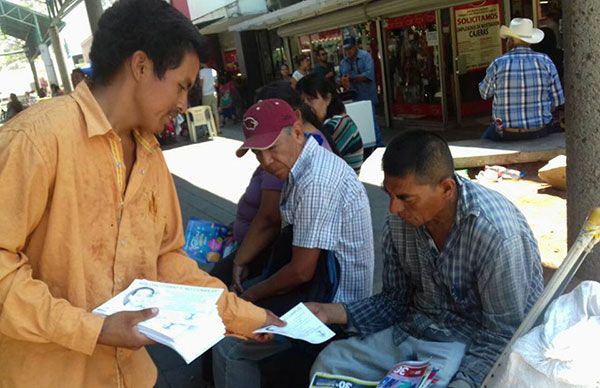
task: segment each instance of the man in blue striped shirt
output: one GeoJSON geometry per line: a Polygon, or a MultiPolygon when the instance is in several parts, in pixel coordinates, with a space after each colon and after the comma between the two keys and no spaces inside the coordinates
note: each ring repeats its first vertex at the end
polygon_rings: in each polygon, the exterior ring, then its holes
{"type": "Polygon", "coordinates": [[[346,330],[360,334],[347,340],[335,341],[322,351],[312,368],[311,375],[317,372],[348,375],[367,380],[381,380],[397,362],[416,359],[431,362],[439,371],[439,386],[467,388],[479,386],[524,317],[543,291],[541,261],[536,241],[524,217],[512,203],[500,194],[454,174],[453,160],[446,142],[435,134],[422,131],[404,134],[393,140],[383,155],[384,187],[390,198],[389,211],[383,234],[384,257],[383,288],[379,294],[355,302],[335,304],[308,303],[308,307],[325,323],[346,325],[346,330]]]}
{"type": "Polygon", "coordinates": [[[556,66],[547,55],[533,51],[529,44],[539,43],[544,37],[544,32],[534,27],[530,19],[515,18],[511,22],[510,27],[502,26],[500,36],[507,39],[509,50],[506,54],[494,60],[487,70],[485,78],[478,86],[482,99],[493,98],[493,122],[481,138],[497,141],[510,140],[522,140],[538,138],[560,130],[560,126],[552,121],[552,110],[563,104],[565,100],[556,66]]]}
{"type": "MultiPolygon", "coordinates": [[[[306,137],[302,121],[285,101],[276,99],[265,99],[254,105],[245,113],[243,122],[245,142],[238,151],[238,156],[248,150],[252,150],[264,170],[284,181],[280,202],[280,209],[283,228],[293,226],[291,256],[287,262],[267,278],[247,288],[240,297],[280,314],[282,307],[291,308],[299,302],[310,301],[332,301],[338,303],[348,303],[371,296],[374,265],[374,256],[372,226],[369,202],[365,189],[352,168],[342,159],[320,146],[313,136],[306,137]],[[332,253],[337,269],[332,271],[338,277],[333,295],[316,297],[312,292],[299,292],[306,284],[323,283],[323,273],[319,273],[319,262],[323,250],[332,253]]],[[[268,344],[228,337],[213,348],[213,368],[216,387],[252,388],[261,386],[260,362],[294,346],[291,341],[280,337],[268,344]]],[[[281,262],[281,257],[272,257],[273,261],[281,262]]],[[[285,365],[285,358],[276,361],[285,365]]]]}

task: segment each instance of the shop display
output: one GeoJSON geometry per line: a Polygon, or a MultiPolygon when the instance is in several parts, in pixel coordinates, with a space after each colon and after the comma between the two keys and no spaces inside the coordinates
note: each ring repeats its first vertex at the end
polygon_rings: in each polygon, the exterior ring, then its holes
{"type": "Polygon", "coordinates": [[[388,72],[392,87],[392,111],[395,118],[411,118],[416,119],[428,117],[438,119],[442,117],[439,65],[439,46],[435,13],[429,12],[421,14],[405,16],[386,20],[385,26],[387,47],[387,55],[389,66],[388,72]]]}

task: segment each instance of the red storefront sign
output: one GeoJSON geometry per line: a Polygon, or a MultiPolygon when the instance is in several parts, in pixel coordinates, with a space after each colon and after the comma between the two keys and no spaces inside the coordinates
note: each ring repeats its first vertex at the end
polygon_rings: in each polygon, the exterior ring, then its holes
{"type": "Polygon", "coordinates": [[[223,58],[225,69],[225,71],[233,73],[237,73],[238,71],[237,60],[237,51],[235,50],[228,50],[223,52],[223,58]]]}
{"type": "Polygon", "coordinates": [[[408,28],[413,26],[420,27],[425,27],[435,23],[436,19],[435,12],[427,12],[419,14],[408,15],[387,19],[385,29],[390,30],[408,28]]]}

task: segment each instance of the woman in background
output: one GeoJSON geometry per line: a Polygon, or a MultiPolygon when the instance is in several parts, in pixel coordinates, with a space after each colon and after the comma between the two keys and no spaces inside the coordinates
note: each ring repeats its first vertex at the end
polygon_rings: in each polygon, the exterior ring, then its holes
{"type": "Polygon", "coordinates": [[[340,155],[355,171],[358,175],[363,162],[363,153],[364,151],[362,139],[355,123],[346,112],[343,103],[339,97],[332,83],[322,76],[317,74],[311,74],[302,78],[297,84],[296,89],[305,103],[311,107],[316,116],[322,123],[323,132],[331,136],[340,155]]]}

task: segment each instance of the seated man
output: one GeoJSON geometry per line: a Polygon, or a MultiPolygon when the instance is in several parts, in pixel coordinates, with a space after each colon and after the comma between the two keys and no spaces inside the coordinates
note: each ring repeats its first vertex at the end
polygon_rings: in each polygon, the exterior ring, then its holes
{"type": "Polygon", "coordinates": [[[541,42],[545,35],[541,30],[534,28],[531,19],[515,18],[510,22],[510,27],[502,26],[500,33],[501,38],[507,39],[507,53],[495,59],[487,69],[485,79],[478,85],[482,99],[493,98],[493,122],[481,138],[497,141],[508,140],[524,140],[538,138],[561,130],[559,122],[553,122],[552,110],[565,103],[563,91],[557,70],[553,62],[547,55],[533,51],[529,45],[541,42]]]}
{"type": "MultiPolygon", "coordinates": [[[[272,247],[279,234],[281,227],[281,218],[279,208],[280,197],[283,181],[258,166],[251,177],[249,184],[239,201],[235,219],[232,225],[233,239],[240,246],[237,250],[215,264],[210,274],[218,278],[237,292],[243,292],[242,283],[248,278],[252,278],[261,274],[266,263],[266,259],[270,256],[272,247]]],[[[319,122],[308,106],[302,104],[296,91],[289,84],[282,86],[271,83],[261,89],[257,96],[258,100],[273,98],[283,99],[292,106],[296,106],[304,123],[304,129],[306,133],[312,133],[317,139],[321,139],[321,145],[327,149],[332,150],[324,134],[317,128],[319,122]]]]}
{"type": "Polygon", "coordinates": [[[440,386],[463,387],[478,387],[520,323],[543,291],[541,262],[536,241],[524,217],[514,205],[500,194],[454,174],[453,160],[446,142],[437,135],[426,132],[410,132],[393,139],[383,155],[384,189],[390,197],[389,212],[383,231],[384,258],[383,289],[381,293],[357,302],[341,304],[306,304],[324,323],[346,325],[349,331],[359,332],[360,336],[331,343],[318,357],[312,368],[311,376],[316,372],[350,375],[367,380],[379,380],[398,362],[411,359],[429,360],[439,370],[440,386]]]}
{"type": "MultiPolygon", "coordinates": [[[[269,99],[255,104],[246,113],[243,120],[244,135],[246,140],[238,152],[238,157],[250,149],[256,154],[262,168],[285,182],[281,194],[280,208],[283,227],[293,226],[291,258],[269,277],[244,291],[242,297],[259,305],[268,305],[276,311],[281,312],[282,305],[288,308],[299,302],[310,300],[308,295],[296,294],[293,301],[286,297],[304,284],[309,283],[321,274],[316,271],[322,251],[332,252],[339,267],[339,283],[332,298],[333,302],[351,302],[371,295],[374,260],[372,228],[369,204],[365,189],[350,166],[341,159],[319,145],[313,136],[305,134],[305,126],[288,104],[281,100],[269,99]]],[[[281,339],[265,346],[255,342],[245,343],[234,338],[228,338],[213,348],[213,364],[216,387],[257,387],[261,385],[258,361],[289,347],[290,343],[281,339]]],[[[277,262],[284,261],[279,257],[271,257],[277,262]]]]}

